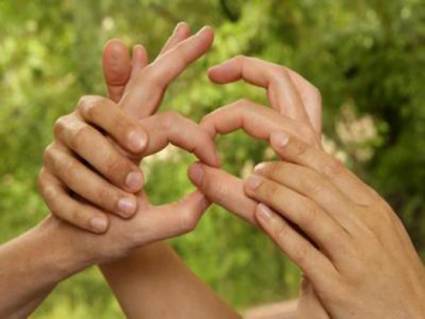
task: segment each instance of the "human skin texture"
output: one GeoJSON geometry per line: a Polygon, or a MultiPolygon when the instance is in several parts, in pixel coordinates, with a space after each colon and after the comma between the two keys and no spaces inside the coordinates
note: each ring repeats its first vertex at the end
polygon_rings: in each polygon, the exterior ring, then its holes
{"type": "MultiPolygon", "coordinates": [[[[205,116],[200,125],[213,135],[229,133],[240,128],[244,130],[252,137],[268,141],[271,132],[285,128],[303,139],[307,143],[317,148],[321,147],[321,117],[322,107],[320,91],[300,75],[287,67],[271,63],[255,58],[243,56],[238,56],[213,67],[209,71],[209,79],[215,83],[220,84],[231,83],[235,81],[242,80],[253,85],[265,88],[271,108],[243,99],[226,105],[205,116]]],[[[257,202],[246,195],[243,188],[243,181],[219,169],[206,166],[200,162],[190,168],[189,175],[192,180],[210,201],[217,203],[252,224],[259,226],[255,216],[255,210],[257,202]]],[[[303,275],[296,317],[302,317],[324,319],[328,317],[307,276],[303,275]]]]}
{"type": "Polygon", "coordinates": [[[271,133],[270,140],[272,146],[283,161],[260,164],[244,184],[247,195],[262,203],[256,207],[255,215],[264,230],[291,259],[301,268],[311,281],[313,288],[331,318],[351,319],[366,318],[392,318],[396,319],[413,318],[425,318],[425,272],[424,267],[401,221],[385,200],[347,169],[337,160],[319,149],[314,148],[285,131],[271,133]]]}
{"type": "MultiPolygon", "coordinates": [[[[136,178],[137,182],[120,189],[117,184],[124,185],[129,172],[140,173],[122,154],[139,156],[142,149],[145,155],[163,148],[170,141],[199,155],[200,159],[212,165],[217,165],[212,142],[205,148],[210,138],[190,121],[182,118],[174,113],[143,118],[143,128],[139,122],[137,127],[123,110],[126,105],[114,105],[113,101],[98,97],[91,96],[81,99],[77,107],[78,113],[61,120],[55,130],[62,147],[50,147],[45,157],[48,162],[42,170],[39,181],[40,189],[48,204],[55,209],[61,208],[56,201],[58,197],[63,199],[63,217],[68,223],[52,215],[28,232],[0,247],[0,290],[2,297],[0,312],[1,318],[25,318],[32,312],[58,282],[91,265],[102,263],[126,256],[138,247],[191,230],[209,204],[200,192],[196,192],[180,202],[157,207],[148,205],[143,195],[133,193],[141,184],[142,178],[136,178]],[[123,170],[120,174],[109,176],[107,170],[103,171],[106,176],[104,180],[95,178],[77,164],[66,149],[90,156],[84,143],[86,137],[94,140],[109,160],[113,157],[123,170]],[[75,172],[79,172],[97,189],[110,192],[111,200],[102,201],[103,208],[90,204],[78,194],[87,191],[74,183],[75,172]],[[143,213],[133,213],[134,217],[129,221],[116,201],[124,197],[136,199],[137,210],[143,209],[143,213]],[[193,128],[197,131],[199,139],[189,141],[169,126],[170,121],[183,131],[193,128]],[[117,147],[114,151],[88,123],[101,126],[105,130],[110,132],[110,142],[117,147]],[[112,122],[110,117],[104,117],[105,111],[97,112],[102,107],[125,124],[126,130],[112,122]],[[106,233],[99,237],[101,223],[90,223],[93,218],[107,218],[106,233]],[[66,177],[57,173],[62,161],[73,163],[63,168],[70,173],[66,177]],[[144,143],[136,143],[130,138],[135,132],[143,136],[144,143]],[[82,228],[69,225],[73,221],[82,228]],[[68,196],[71,189],[74,196],[68,196]],[[195,147],[201,143],[203,148],[195,147]]],[[[206,28],[183,44],[174,53],[181,57],[186,55],[185,64],[174,63],[182,69],[171,69],[175,76],[189,63],[205,52],[212,40],[212,31],[206,28]]],[[[202,289],[196,291],[199,300],[210,302],[211,315],[233,318],[238,316],[193,275],[185,269],[183,278],[202,289]]],[[[151,78],[145,89],[151,89],[152,83],[157,89],[157,95],[152,96],[153,90],[149,90],[147,98],[151,101],[156,97],[160,102],[163,82],[151,78]]],[[[171,250],[158,248],[154,250],[161,256],[172,256],[174,265],[184,267],[171,250]]],[[[97,158],[89,158],[93,166],[104,164],[97,158]]],[[[161,61],[156,64],[159,70],[167,69],[161,61]]],[[[196,307],[187,308],[196,314],[196,307]]],[[[117,88],[113,85],[109,85],[112,92],[117,88]]],[[[86,197],[94,196],[89,190],[86,197]]],[[[96,166],[101,171],[106,167],[96,166]]],[[[147,309],[150,305],[146,299],[147,309]]],[[[171,296],[175,297],[175,289],[171,296]]]]}
{"type": "MultiPolygon", "coordinates": [[[[296,131],[293,121],[295,117],[264,108],[246,100],[242,100],[207,115],[201,124],[212,134],[225,133],[241,128],[254,137],[267,140],[282,160],[270,163],[263,163],[257,166],[253,175],[244,182],[216,168],[210,168],[203,164],[195,164],[191,170],[191,178],[208,199],[230,209],[243,218],[260,226],[301,269],[306,279],[297,312],[297,318],[423,318],[425,313],[423,302],[425,295],[425,276],[424,267],[414,248],[406,231],[398,217],[385,200],[330,155],[326,154],[315,140],[312,127],[308,127],[300,123],[296,131]]],[[[209,74],[237,80],[240,76],[231,76],[233,68],[247,74],[247,65],[230,67],[225,64],[226,72],[214,69],[209,74]]],[[[289,107],[293,101],[304,103],[300,94],[300,99],[293,98],[281,103],[289,107]]],[[[257,68],[256,78],[247,81],[257,83],[262,69],[257,68]]],[[[239,64],[247,58],[240,57],[228,63],[239,64]]],[[[271,87],[270,82],[263,82],[267,88],[271,87]]]]}
{"type": "MultiPolygon", "coordinates": [[[[142,157],[158,151],[170,142],[196,154],[203,161],[215,167],[218,161],[211,138],[206,131],[175,113],[159,113],[154,115],[168,82],[162,81],[164,76],[170,81],[185,68],[188,63],[207,49],[212,41],[211,30],[207,28],[192,37],[186,24],[179,24],[160,55],[152,64],[148,65],[146,52],[141,45],[135,46],[130,59],[127,48],[118,40],[111,41],[105,48],[104,61],[105,76],[110,96],[117,104],[99,97],[87,97],[81,100],[75,112],[60,119],[57,124],[55,143],[46,152],[45,170],[49,173],[41,176],[42,192],[53,184],[53,179],[48,180],[50,176],[85,200],[78,202],[62,191],[63,197],[59,202],[57,196],[45,197],[50,209],[58,216],[88,231],[103,232],[91,227],[90,219],[97,218],[102,213],[99,208],[127,219],[133,215],[124,216],[119,209],[119,198],[131,198],[130,194],[125,195],[124,190],[131,191],[124,182],[131,172],[137,172],[126,157],[138,163],[142,157]],[[139,132],[136,141],[144,133],[146,142],[137,149],[132,148],[132,142],[127,138],[135,136],[134,132],[137,128],[134,118],[143,130],[139,132]],[[62,156],[64,147],[66,153],[76,152],[102,175],[102,179],[76,158],[71,156],[62,156]],[[100,127],[113,143],[107,144],[108,139],[95,131],[100,127]],[[92,145],[97,145],[96,149],[102,156],[95,156],[90,152],[92,145]],[[75,204],[80,208],[80,217],[66,211],[74,211],[75,204]],[[151,109],[148,113],[128,105],[151,109]],[[114,142],[120,154],[110,148],[114,142]],[[136,100],[133,96],[134,92],[140,95],[136,100]],[[83,138],[77,137],[84,129],[83,138]],[[75,140],[66,142],[66,137],[75,140]],[[58,149],[55,144],[65,146],[58,149]],[[56,165],[49,164],[56,159],[56,165]],[[179,64],[176,59],[186,63],[179,64]],[[69,207],[63,206],[64,201],[69,207]]],[[[159,243],[137,249],[147,243],[144,239],[135,246],[130,239],[126,243],[133,247],[116,261],[102,264],[101,268],[128,318],[168,318],[184,318],[191,316],[234,318],[240,317],[224,303],[184,265],[174,252],[165,244],[159,243]]],[[[194,228],[208,203],[198,191],[188,197],[193,203],[181,202],[159,207],[151,206],[141,191],[136,196],[138,210],[129,222],[134,223],[143,220],[138,231],[128,229],[128,233],[145,234],[153,231],[162,236],[170,230],[176,234],[186,232],[194,228]],[[148,219],[157,219],[159,223],[151,224],[148,219]]],[[[100,236],[107,237],[115,231],[111,216],[103,216],[111,221],[107,232],[100,236]]],[[[118,259],[114,256],[109,256],[110,260],[118,259]]]]}

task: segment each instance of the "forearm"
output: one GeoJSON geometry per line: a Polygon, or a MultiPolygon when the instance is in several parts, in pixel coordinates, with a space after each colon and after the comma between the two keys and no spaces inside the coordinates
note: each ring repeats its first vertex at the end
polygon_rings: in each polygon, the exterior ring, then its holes
{"type": "Polygon", "coordinates": [[[102,271],[128,318],[132,319],[137,318],[238,318],[241,317],[226,304],[207,286],[194,275],[166,243],[156,243],[134,251],[130,256],[120,260],[99,266],[102,271]]]}
{"type": "Polygon", "coordinates": [[[83,255],[78,253],[75,241],[69,236],[73,230],[62,222],[56,221],[49,217],[39,225],[11,241],[0,246],[0,294],[2,298],[0,305],[0,318],[26,318],[45,298],[59,281],[82,269],[90,263],[83,255]]]}

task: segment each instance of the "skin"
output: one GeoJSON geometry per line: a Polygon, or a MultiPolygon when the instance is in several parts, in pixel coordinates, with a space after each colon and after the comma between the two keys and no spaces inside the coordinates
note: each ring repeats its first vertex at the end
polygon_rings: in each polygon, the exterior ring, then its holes
{"type": "Polygon", "coordinates": [[[256,207],[255,215],[264,230],[277,244],[304,272],[310,279],[314,289],[331,318],[355,319],[360,318],[423,318],[425,314],[425,270],[402,223],[390,206],[377,193],[348,170],[338,161],[320,149],[314,148],[286,132],[272,132],[270,139],[272,147],[281,157],[283,161],[260,164],[245,184],[246,194],[262,203],[256,207]],[[301,235],[300,230],[306,235],[301,235]]]}
{"type": "MultiPolygon", "coordinates": [[[[225,84],[240,80],[266,89],[271,108],[256,104],[248,100],[240,100],[220,108],[204,117],[201,124],[213,137],[217,134],[225,134],[241,128],[254,138],[268,140],[273,131],[285,128],[314,147],[320,148],[321,134],[321,97],[318,89],[298,74],[289,68],[250,57],[239,56],[213,67],[209,71],[209,76],[212,81],[218,84],[225,84]]],[[[255,214],[257,202],[245,194],[243,187],[243,181],[219,169],[209,167],[198,162],[190,168],[189,175],[192,181],[205,195],[209,200],[222,206],[247,221],[258,226],[255,214]]],[[[304,276],[298,304],[297,317],[316,318],[328,318],[326,311],[322,306],[307,276],[304,276]]]]}
{"type": "MultiPolygon", "coordinates": [[[[268,140],[282,161],[260,164],[250,178],[244,182],[218,169],[196,164],[191,171],[192,180],[212,202],[216,202],[252,223],[257,223],[304,272],[303,290],[296,314],[296,318],[423,318],[425,313],[423,302],[425,295],[425,273],[424,268],[402,224],[395,213],[379,195],[350,172],[339,162],[323,152],[313,135],[314,125],[307,129],[301,113],[272,112],[271,111],[244,100],[220,109],[206,116],[201,125],[213,134],[230,132],[240,127],[253,137],[268,140]],[[294,119],[300,119],[299,130],[295,131],[294,119]]],[[[229,74],[235,69],[243,73],[248,68],[244,66],[228,67],[222,73],[232,80],[241,78],[229,74]]],[[[300,105],[306,101],[295,98],[282,102],[283,106],[300,105]]],[[[246,80],[255,83],[265,66],[257,69],[256,78],[246,80]]],[[[272,106],[278,111],[274,101],[270,99],[272,106]]]]}
{"type": "MultiPolygon", "coordinates": [[[[74,226],[52,215],[26,233],[0,247],[0,292],[2,299],[0,306],[0,318],[26,318],[43,300],[58,282],[94,264],[100,264],[127,256],[139,246],[146,246],[146,253],[142,260],[146,262],[145,266],[146,275],[152,274],[154,261],[162,260],[171,263],[160,268],[165,275],[161,281],[152,276],[150,283],[158,287],[165,286],[164,292],[169,292],[170,311],[182,308],[180,317],[187,317],[183,313],[189,311],[199,317],[207,308],[210,317],[237,318],[237,314],[232,311],[189,271],[180,272],[181,276],[173,279],[172,266],[184,268],[184,266],[169,249],[155,249],[156,253],[149,252],[147,244],[154,241],[191,230],[208,204],[203,195],[198,192],[179,202],[157,207],[149,205],[143,195],[113,188],[112,180],[118,183],[120,179],[104,176],[99,180],[90,175],[86,181],[104,190],[107,182],[110,191],[116,192],[116,199],[131,195],[136,197],[139,211],[143,206],[143,213],[138,213],[130,220],[119,217],[114,209],[117,205],[111,205],[104,210],[88,202],[82,196],[76,195],[82,190],[76,188],[73,196],[69,196],[70,185],[63,183],[55,169],[60,163],[54,161],[53,168],[45,166],[41,172],[39,181],[41,191],[51,206],[62,212],[60,205],[56,206],[56,197],[62,197],[64,210],[70,209],[63,214],[83,228],[89,228],[87,221],[94,216],[107,217],[109,225],[108,231],[101,236],[74,226]],[[207,304],[192,305],[186,302],[186,307],[179,307],[180,297],[190,294],[198,296],[200,302],[205,300],[207,304]],[[88,216],[78,214],[78,209],[83,209],[88,216]],[[187,290],[178,280],[189,283],[187,290]]],[[[76,134],[75,127],[84,124],[93,127],[98,125],[107,131],[111,131],[108,140],[121,152],[132,151],[128,138],[134,130],[134,121],[118,107],[110,108],[112,101],[98,97],[86,97],[80,101],[78,109],[81,114],[70,116],[71,120],[63,122],[70,123],[71,133],[68,137],[65,128],[61,140],[62,144],[89,156],[84,150],[84,137],[94,136],[95,140],[99,141],[99,135],[86,127],[76,134]],[[106,111],[114,114],[114,118],[120,118],[123,125],[111,125],[110,118],[102,116],[106,111]],[[122,126],[127,130],[123,134],[122,126]]],[[[214,166],[215,156],[205,152],[205,141],[197,140],[204,148],[192,147],[184,142],[178,132],[167,124],[171,121],[184,131],[192,123],[173,115],[166,117],[164,130],[151,129],[153,120],[160,125],[162,119],[143,118],[144,131],[138,122],[140,132],[145,133],[149,142],[143,147],[145,154],[159,150],[175,138],[195,153],[203,160],[214,166]]],[[[156,297],[145,293],[140,304],[145,306],[133,316],[139,318],[145,315],[156,317],[163,311],[163,304],[156,306],[157,313],[152,312],[150,308],[154,303],[156,297]]],[[[195,48],[200,56],[207,47],[212,34],[207,30],[205,34],[191,39],[185,46],[195,48]],[[192,45],[191,41],[202,42],[206,39],[206,45],[192,45]]],[[[66,166],[68,172],[67,183],[72,184],[75,179],[71,179],[75,173],[88,174],[83,166],[66,166]]],[[[75,164],[74,158],[59,147],[50,147],[49,152],[56,149],[61,157],[59,161],[66,159],[75,164]]],[[[98,146],[109,155],[113,154],[111,148],[102,143],[98,146]]],[[[122,162],[134,173],[134,167],[126,160],[125,156],[121,156],[122,162]]],[[[98,158],[93,158],[93,165],[99,169],[98,158]]],[[[118,91],[119,87],[112,84],[112,90],[118,91]]],[[[121,172],[119,176],[128,176],[121,172]]],[[[85,195],[90,198],[90,191],[85,195]]],[[[190,56],[186,61],[190,63],[190,56]]]]}
{"type": "MultiPolygon", "coordinates": [[[[177,114],[168,112],[151,115],[158,107],[167,86],[188,64],[207,50],[212,40],[210,29],[205,29],[199,34],[191,37],[187,24],[180,24],[168,41],[159,57],[151,64],[147,65],[147,56],[143,47],[139,45],[134,48],[132,58],[125,54],[127,48],[117,40],[112,41],[106,46],[104,56],[104,70],[109,94],[117,103],[98,97],[85,97],[74,112],[57,121],[62,135],[57,134],[54,144],[66,145],[68,153],[77,149],[80,160],[76,157],[55,156],[56,148],[48,148],[46,158],[59,158],[56,168],[47,161],[44,168],[66,188],[78,194],[78,199],[64,194],[68,198],[48,197],[44,195],[47,204],[57,216],[83,229],[96,232],[89,224],[79,221],[97,218],[93,210],[108,217],[104,212],[115,213],[113,208],[118,207],[123,190],[132,191],[124,182],[133,170],[130,159],[138,164],[143,157],[154,153],[165,147],[170,142],[196,154],[203,161],[213,166],[219,164],[212,140],[205,130],[177,114]],[[140,147],[131,149],[128,137],[134,137],[139,125],[147,136],[140,147]],[[82,219],[65,211],[74,209],[70,201],[77,205],[82,219]],[[85,133],[81,139],[74,132],[76,128],[83,127],[85,133]],[[66,143],[62,136],[77,136],[77,140],[66,143]],[[175,63],[176,59],[187,62],[183,64],[175,63]],[[92,151],[92,145],[96,145],[96,155],[92,151]],[[98,133],[97,128],[101,128],[105,135],[98,133]]],[[[132,245],[120,256],[110,256],[113,262],[102,263],[101,269],[128,318],[185,318],[189,316],[211,318],[238,318],[239,316],[224,303],[184,265],[175,253],[166,244],[158,243],[137,249],[152,241],[143,240],[134,246],[130,241],[126,243],[132,245]]],[[[151,206],[145,194],[141,191],[136,195],[138,210],[128,224],[137,223],[144,228],[136,231],[130,229],[118,231],[133,236],[138,233],[145,237],[150,233],[165,235],[162,239],[192,230],[209,204],[200,192],[197,191],[188,198],[199,205],[195,208],[184,201],[158,207],[151,206]],[[149,220],[157,220],[154,225],[149,220]]],[[[52,181],[41,175],[41,192],[52,186],[52,181]]],[[[102,237],[108,237],[117,230],[111,214],[110,227],[102,237]]],[[[140,142],[141,131],[137,136],[140,142]]]]}

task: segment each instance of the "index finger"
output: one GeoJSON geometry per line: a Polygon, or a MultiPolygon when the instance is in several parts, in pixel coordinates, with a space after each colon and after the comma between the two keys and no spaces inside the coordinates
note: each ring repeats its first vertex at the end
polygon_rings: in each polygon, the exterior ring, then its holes
{"type": "Polygon", "coordinates": [[[292,82],[287,69],[279,65],[264,61],[256,58],[243,56],[237,56],[219,65],[215,66],[210,69],[208,74],[211,80],[217,83],[227,83],[237,81],[242,79],[254,85],[262,87],[267,89],[272,107],[284,114],[286,113],[291,117],[298,120],[308,121],[308,117],[304,108],[302,99],[293,83],[292,82]]]}
{"type": "Polygon", "coordinates": [[[147,116],[155,112],[158,106],[158,100],[162,95],[169,84],[185,70],[185,68],[207,52],[213,41],[214,34],[210,27],[205,27],[196,34],[181,42],[175,47],[158,57],[157,60],[145,68],[133,79],[131,79],[125,94],[120,103],[130,114],[142,118],[147,116]],[[143,105],[143,109],[138,108],[143,105]]]}

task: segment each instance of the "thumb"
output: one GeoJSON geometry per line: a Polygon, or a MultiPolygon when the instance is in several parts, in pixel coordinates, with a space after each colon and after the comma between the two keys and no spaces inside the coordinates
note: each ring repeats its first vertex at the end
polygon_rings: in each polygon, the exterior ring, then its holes
{"type": "Polygon", "coordinates": [[[129,79],[131,71],[131,60],[127,46],[120,40],[116,39],[112,39],[107,42],[104,48],[102,62],[103,72],[109,97],[115,102],[119,102],[123,94],[126,85],[129,79]]]}

